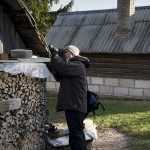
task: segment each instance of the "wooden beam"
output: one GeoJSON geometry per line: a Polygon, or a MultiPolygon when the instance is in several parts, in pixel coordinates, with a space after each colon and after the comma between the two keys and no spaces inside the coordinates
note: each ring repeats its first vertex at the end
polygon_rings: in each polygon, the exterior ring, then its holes
{"type": "Polygon", "coordinates": [[[7,112],[11,110],[19,109],[21,106],[21,99],[19,98],[15,98],[11,99],[5,100],[0,101],[0,113],[7,112]]]}
{"type": "Polygon", "coordinates": [[[8,60],[8,54],[3,54],[5,53],[1,54],[0,55],[0,60],[8,60]]]}
{"type": "Polygon", "coordinates": [[[32,58],[26,59],[20,58],[13,60],[14,59],[4,60],[0,60],[0,63],[18,63],[22,62],[35,63],[40,63],[41,62],[42,63],[47,62],[51,62],[51,58],[39,57],[37,58],[32,58]]]}

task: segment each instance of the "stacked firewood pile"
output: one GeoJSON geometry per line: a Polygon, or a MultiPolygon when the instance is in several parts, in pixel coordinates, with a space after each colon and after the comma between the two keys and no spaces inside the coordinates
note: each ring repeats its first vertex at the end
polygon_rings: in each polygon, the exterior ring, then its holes
{"type": "Polygon", "coordinates": [[[44,124],[47,120],[47,100],[45,84],[45,79],[32,78],[28,77],[23,74],[13,75],[4,72],[0,72],[0,150],[42,150],[46,149],[46,144],[47,138],[45,133],[44,132],[44,124]],[[15,105],[15,102],[17,102],[17,105],[15,105]],[[19,103],[19,99],[20,101],[20,106],[19,103]]]}

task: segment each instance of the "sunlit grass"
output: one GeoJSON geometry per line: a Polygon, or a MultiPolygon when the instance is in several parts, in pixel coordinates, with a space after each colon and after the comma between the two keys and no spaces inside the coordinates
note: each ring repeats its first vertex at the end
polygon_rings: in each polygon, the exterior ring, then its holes
{"type": "Polygon", "coordinates": [[[150,133],[150,115],[150,111],[147,111],[145,112],[124,114],[123,113],[119,114],[114,114],[102,116],[91,117],[97,125],[100,125],[102,127],[111,127],[120,129],[121,131],[128,132],[128,134],[132,135],[133,136],[140,136],[138,135],[145,137],[149,137],[150,133]]]}
{"type": "MultiPolygon", "coordinates": [[[[132,137],[133,137],[133,139],[130,143],[134,150],[149,150],[150,148],[150,102],[146,101],[130,101],[110,100],[103,100],[102,102],[107,110],[103,112],[101,108],[96,111],[96,115],[94,116],[93,117],[92,112],[88,117],[92,119],[94,122],[96,124],[102,128],[107,128],[112,127],[110,128],[115,128],[121,132],[123,132],[127,134],[132,137]]],[[[49,120],[53,122],[65,122],[64,116],[63,112],[56,113],[55,111],[56,103],[56,98],[52,96],[49,100],[49,111],[50,115],[49,116],[49,120]]]]}

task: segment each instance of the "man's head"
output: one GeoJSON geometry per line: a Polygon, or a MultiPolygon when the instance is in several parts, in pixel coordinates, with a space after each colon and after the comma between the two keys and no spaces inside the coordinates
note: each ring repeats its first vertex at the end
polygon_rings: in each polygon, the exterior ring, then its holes
{"type": "Polygon", "coordinates": [[[70,45],[66,47],[65,46],[65,50],[64,48],[65,52],[64,56],[66,60],[70,59],[71,58],[79,55],[80,51],[76,46],[70,45]]]}

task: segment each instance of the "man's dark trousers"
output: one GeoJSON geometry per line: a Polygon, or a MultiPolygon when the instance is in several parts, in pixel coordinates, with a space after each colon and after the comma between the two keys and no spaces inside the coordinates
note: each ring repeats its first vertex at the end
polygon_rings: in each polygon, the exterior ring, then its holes
{"type": "Polygon", "coordinates": [[[81,112],[73,110],[65,110],[66,119],[69,131],[69,143],[71,150],[87,150],[87,145],[85,140],[85,136],[83,130],[84,129],[83,120],[85,119],[86,113],[81,112]]]}

